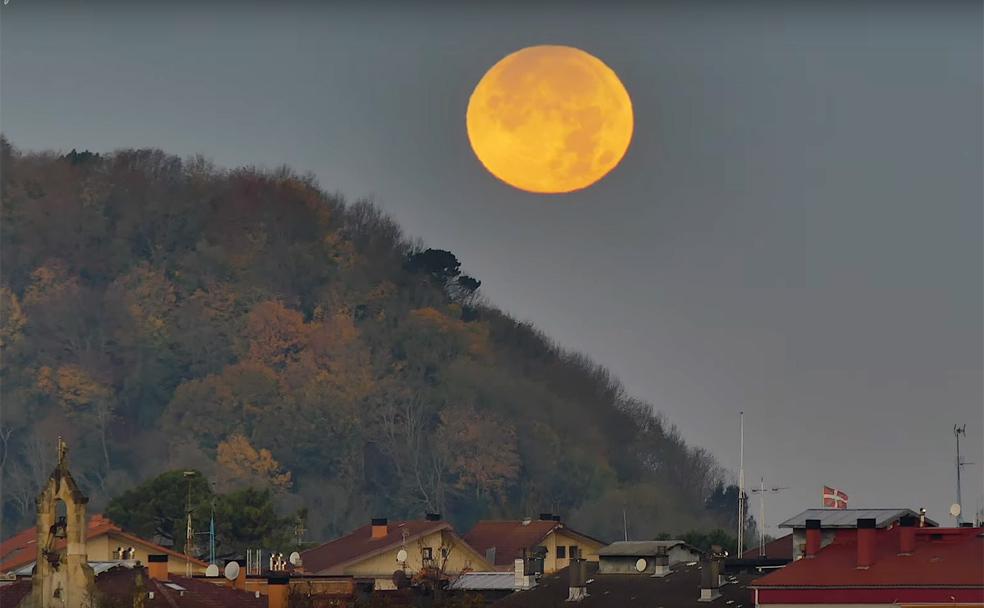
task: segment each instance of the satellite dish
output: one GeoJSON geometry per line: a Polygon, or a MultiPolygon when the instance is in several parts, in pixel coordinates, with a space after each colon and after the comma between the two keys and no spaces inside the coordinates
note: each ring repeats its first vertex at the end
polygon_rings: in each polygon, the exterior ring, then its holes
{"type": "Polygon", "coordinates": [[[292,565],[296,566],[301,563],[301,555],[296,551],[291,553],[289,557],[289,561],[292,565]]]}
{"type": "Polygon", "coordinates": [[[225,567],[224,571],[224,575],[228,580],[233,581],[237,579],[239,575],[240,571],[240,567],[238,563],[233,561],[228,563],[225,567]]]}
{"type": "Polygon", "coordinates": [[[396,559],[397,561],[402,563],[406,561],[408,557],[408,552],[404,549],[400,549],[397,554],[396,559]]]}
{"type": "Polygon", "coordinates": [[[647,566],[647,560],[641,558],[636,561],[635,565],[635,569],[640,573],[645,571],[647,566]]]}
{"type": "Polygon", "coordinates": [[[217,565],[213,563],[208,566],[205,571],[205,577],[219,577],[219,569],[217,565]]]}
{"type": "Polygon", "coordinates": [[[961,507],[959,503],[955,503],[950,506],[949,512],[951,516],[956,517],[960,515],[961,511],[961,507]]]}

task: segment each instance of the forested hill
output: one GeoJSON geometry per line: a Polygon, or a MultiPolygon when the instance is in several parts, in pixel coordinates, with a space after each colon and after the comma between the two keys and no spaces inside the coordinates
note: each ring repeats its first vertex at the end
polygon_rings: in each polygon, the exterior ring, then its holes
{"type": "Polygon", "coordinates": [[[365,523],[370,516],[418,517],[425,511],[441,511],[460,527],[486,517],[517,517],[549,510],[599,537],[621,537],[624,507],[635,537],[727,523],[706,503],[721,475],[707,452],[689,446],[649,405],[626,397],[616,378],[581,355],[563,351],[528,324],[519,323],[481,299],[479,278],[466,277],[453,253],[416,245],[387,217],[365,201],[348,205],[290,170],[218,169],[200,158],[185,161],[157,150],[126,150],[109,155],[18,152],[3,140],[2,173],[2,484],[4,536],[33,521],[33,498],[53,465],[55,437],[64,435],[72,448],[70,465],[99,511],[109,498],[165,470],[193,467],[222,487],[263,486],[275,491],[284,514],[307,508],[308,538],[325,538],[365,523]]]}

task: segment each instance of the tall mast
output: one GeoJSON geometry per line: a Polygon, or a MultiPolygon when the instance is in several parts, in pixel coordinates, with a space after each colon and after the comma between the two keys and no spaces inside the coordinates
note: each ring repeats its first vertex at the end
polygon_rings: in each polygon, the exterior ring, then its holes
{"type": "Polygon", "coordinates": [[[738,515],[737,546],[737,552],[736,557],[741,557],[742,553],[744,536],[744,480],[743,454],[744,450],[743,411],[739,411],[739,415],[740,427],[739,452],[738,515]]]}
{"type": "Polygon", "coordinates": [[[956,440],[956,470],[957,492],[957,504],[961,509],[955,516],[958,527],[963,521],[962,513],[962,499],[961,476],[961,468],[969,463],[962,461],[960,453],[960,435],[966,436],[966,425],[960,426],[954,425],[953,430],[956,440]]]}

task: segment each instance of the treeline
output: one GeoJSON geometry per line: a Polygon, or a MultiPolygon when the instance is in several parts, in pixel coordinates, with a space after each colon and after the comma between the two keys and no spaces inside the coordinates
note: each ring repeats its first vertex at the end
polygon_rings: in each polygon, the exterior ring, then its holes
{"type": "Polygon", "coordinates": [[[348,203],[289,170],[219,169],[199,157],[185,161],[157,150],[125,150],[109,155],[21,153],[2,141],[0,336],[3,409],[0,422],[3,534],[8,535],[33,518],[33,499],[53,465],[55,436],[62,434],[72,447],[71,465],[98,511],[112,497],[168,469],[200,470],[223,494],[249,487],[271,492],[283,514],[307,507],[309,538],[327,538],[362,524],[370,514],[397,518],[437,510],[464,529],[478,518],[522,516],[550,510],[599,537],[621,537],[624,509],[636,535],[728,525],[726,510],[705,508],[722,474],[706,451],[688,445],[651,405],[628,397],[612,374],[580,355],[563,351],[530,325],[517,322],[481,299],[479,279],[464,275],[454,254],[413,243],[391,219],[367,202],[348,203]]]}

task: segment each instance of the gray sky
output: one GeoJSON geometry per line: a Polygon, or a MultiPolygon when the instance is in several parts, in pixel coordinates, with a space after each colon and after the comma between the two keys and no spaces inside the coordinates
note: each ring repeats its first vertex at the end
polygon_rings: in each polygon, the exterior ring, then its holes
{"type": "Polygon", "coordinates": [[[854,507],[926,507],[941,521],[955,496],[953,423],[967,423],[965,505],[970,513],[982,503],[984,217],[982,213],[982,11],[980,2],[826,2],[557,4],[435,3],[313,3],[53,2],[13,0],[0,12],[0,126],[14,145],[28,149],[158,147],[180,155],[201,153],[221,164],[287,165],[317,174],[324,188],[374,200],[396,217],[409,234],[456,253],[493,303],[614,370],[632,394],[653,402],[693,443],[709,448],[727,466],[737,468],[737,412],[746,411],[746,477],[792,487],[767,503],[771,523],[818,504],[824,482],[846,490],[854,507]],[[601,58],[618,73],[633,99],[637,129],[625,161],[599,185],[571,195],[546,197],[513,190],[486,173],[468,147],[463,121],[469,93],[488,67],[513,50],[536,44],[572,44],[601,58]]]}

